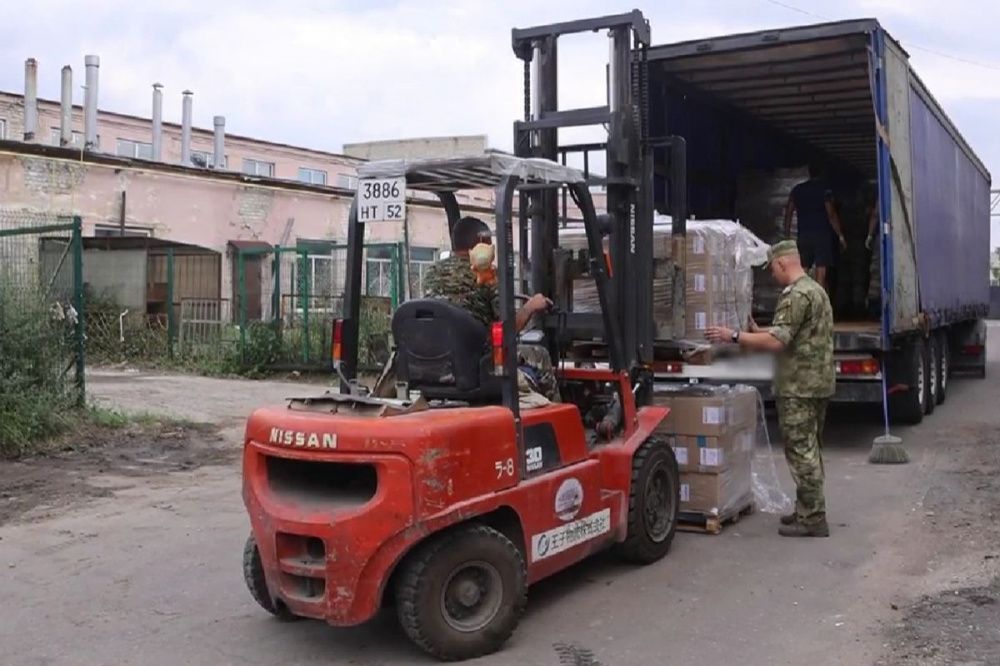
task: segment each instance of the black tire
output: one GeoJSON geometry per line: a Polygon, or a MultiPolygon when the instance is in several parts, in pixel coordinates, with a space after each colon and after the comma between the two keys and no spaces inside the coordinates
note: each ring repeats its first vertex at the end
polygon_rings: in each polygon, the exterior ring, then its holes
{"type": "Polygon", "coordinates": [[[890,359],[888,382],[890,387],[901,384],[908,388],[889,395],[889,408],[890,418],[896,423],[915,425],[921,422],[925,414],[924,403],[926,396],[926,366],[923,353],[924,345],[921,339],[904,342],[903,348],[894,353],[890,359]]]}
{"type": "Polygon", "coordinates": [[[937,391],[936,396],[938,405],[944,403],[947,397],[948,384],[950,379],[951,367],[950,349],[948,343],[948,336],[946,330],[939,330],[934,333],[933,339],[937,349],[937,360],[938,364],[937,381],[937,391]]]}
{"type": "Polygon", "coordinates": [[[402,564],[396,588],[397,613],[403,630],[416,645],[437,658],[450,661],[468,659],[496,652],[506,642],[516,628],[527,602],[527,570],[521,550],[502,533],[484,525],[470,524],[450,530],[422,544],[402,564]],[[472,617],[459,617],[469,612],[472,617]]]}
{"type": "Polygon", "coordinates": [[[675,534],[680,500],[680,487],[678,465],[672,448],[661,440],[650,438],[641,445],[633,457],[627,531],[626,539],[617,547],[620,555],[628,561],[641,564],[648,564],[659,560],[667,554],[675,534]]]}
{"type": "Polygon", "coordinates": [[[939,385],[939,362],[938,349],[933,335],[924,340],[925,381],[926,393],[924,404],[925,414],[929,415],[933,413],[938,403],[937,392],[939,385]]]}
{"type": "Polygon", "coordinates": [[[266,611],[282,621],[292,621],[300,619],[289,611],[287,607],[280,601],[273,601],[268,590],[258,547],[252,533],[246,541],[243,553],[243,569],[244,577],[247,587],[255,601],[266,611]]]}

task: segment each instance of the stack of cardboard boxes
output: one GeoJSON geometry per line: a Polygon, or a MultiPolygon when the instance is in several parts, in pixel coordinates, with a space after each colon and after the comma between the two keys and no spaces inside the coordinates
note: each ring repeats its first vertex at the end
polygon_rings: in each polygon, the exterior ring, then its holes
{"type": "Polygon", "coordinates": [[[741,511],[753,502],[751,463],[756,442],[758,421],[758,395],[756,389],[747,386],[725,387],[688,386],[656,394],[655,403],[670,408],[670,413],[657,432],[671,443],[681,472],[681,511],[712,516],[727,516],[741,511]]]}
{"type": "Polygon", "coordinates": [[[752,269],[739,260],[742,249],[739,224],[727,221],[692,221],[688,223],[686,241],[685,301],[686,305],[685,318],[686,322],[685,339],[703,342],[706,329],[710,326],[723,326],[735,329],[742,328],[750,312],[750,301],[752,293],[752,269]]]}
{"type": "MultiPolygon", "coordinates": [[[[758,240],[736,222],[725,220],[689,220],[686,225],[685,312],[685,328],[681,335],[675,335],[673,328],[673,296],[676,269],[673,261],[671,223],[670,217],[657,215],[654,226],[652,279],[654,332],[656,340],[673,340],[679,337],[690,341],[704,343],[706,329],[710,326],[724,326],[735,329],[744,327],[750,314],[753,291],[753,264],[766,255],[766,248],[760,249],[758,240]]],[[[573,312],[598,312],[599,304],[593,277],[573,280],[573,312]]],[[[562,248],[578,253],[587,249],[586,237],[582,228],[566,228],[559,231],[559,243],[562,248]]]]}

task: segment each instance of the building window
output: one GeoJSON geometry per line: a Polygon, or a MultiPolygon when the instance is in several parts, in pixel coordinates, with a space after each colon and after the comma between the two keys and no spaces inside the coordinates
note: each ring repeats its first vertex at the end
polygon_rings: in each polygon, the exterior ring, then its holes
{"type": "Polygon", "coordinates": [[[0,140],[6,139],[6,120],[1,118],[0,119],[0,140]]]}
{"type": "Polygon", "coordinates": [[[409,264],[410,268],[409,272],[410,298],[422,298],[424,294],[424,281],[428,271],[435,262],[437,251],[431,248],[426,248],[412,247],[409,252],[409,264]]]}
{"type": "MultiPolygon", "coordinates": [[[[81,148],[83,147],[84,139],[83,134],[76,131],[71,131],[71,141],[69,145],[70,147],[81,148]]],[[[60,128],[52,128],[50,131],[50,135],[51,145],[56,146],[60,146],[61,134],[60,128]]],[[[99,136],[98,138],[98,144],[100,143],[99,136]]]]}
{"type": "Polygon", "coordinates": [[[393,263],[395,253],[393,247],[369,247],[367,251],[365,267],[365,292],[367,296],[391,297],[393,293],[393,281],[395,274],[393,263]]]}
{"type": "Polygon", "coordinates": [[[152,145],[153,144],[125,139],[118,139],[116,143],[116,155],[123,157],[151,160],[153,156],[152,145]]]}
{"type": "Polygon", "coordinates": [[[242,162],[242,172],[247,175],[274,178],[275,165],[273,162],[269,162],[248,158],[244,158],[242,162]]]}
{"type": "Polygon", "coordinates": [[[303,167],[298,167],[298,180],[302,182],[317,185],[327,185],[327,175],[326,171],[303,167]]]}
{"type": "MultiPolygon", "coordinates": [[[[214,152],[191,150],[191,161],[194,166],[206,168],[214,168],[214,152]]],[[[226,169],[228,168],[228,156],[223,156],[223,164],[221,168],[226,169]]]]}
{"type": "Polygon", "coordinates": [[[342,188],[354,190],[357,186],[357,178],[353,176],[345,174],[337,174],[337,186],[342,188]]]}
{"type": "Polygon", "coordinates": [[[150,229],[146,228],[125,226],[123,234],[121,225],[107,225],[97,224],[94,229],[94,237],[118,237],[122,236],[129,237],[151,237],[152,233],[150,229]]]}

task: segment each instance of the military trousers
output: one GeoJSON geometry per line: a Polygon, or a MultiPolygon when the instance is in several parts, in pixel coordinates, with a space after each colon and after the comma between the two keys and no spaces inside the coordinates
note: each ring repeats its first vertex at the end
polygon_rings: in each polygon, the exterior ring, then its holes
{"type": "Polygon", "coordinates": [[[822,455],[822,439],[828,399],[783,397],[778,397],[776,401],[779,425],[784,442],[784,449],[791,475],[796,485],[796,514],[799,522],[808,525],[825,521],[824,470],[822,455]]]}

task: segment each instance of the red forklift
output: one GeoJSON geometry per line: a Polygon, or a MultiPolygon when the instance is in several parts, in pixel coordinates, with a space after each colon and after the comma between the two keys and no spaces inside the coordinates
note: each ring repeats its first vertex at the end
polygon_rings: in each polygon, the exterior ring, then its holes
{"type": "Polygon", "coordinates": [[[633,98],[631,49],[649,45],[648,25],[637,13],[514,31],[514,51],[524,59],[530,82],[529,117],[515,125],[517,156],[490,154],[475,157],[368,163],[359,170],[359,189],[350,213],[344,319],[335,324],[332,354],[341,390],[255,411],[247,422],[243,463],[243,495],[253,528],[244,552],[244,575],[251,594],[264,609],[281,619],[314,618],[336,626],[358,625],[393,604],[404,632],[423,650],[444,660],[461,660],[497,651],[512,634],[526,605],[528,586],[604,549],[615,548],[629,561],[646,564],[662,559],[673,540],[679,503],[678,467],[671,448],[653,435],[668,409],[648,405],[653,388],[646,339],[652,336],[651,309],[641,282],[652,266],[652,210],[641,194],[647,164],[640,105],[633,98]],[[379,398],[356,380],[365,225],[405,214],[406,192],[428,192],[439,198],[451,227],[462,217],[455,192],[494,187],[499,320],[488,328],[463,309],[439,300],[421,299],[404,302],[391,317],[399,395],[379,398]],[[608,29],[612,40],[612,102],[602,110],[554,111],[556,37],[563,33],[608,29]],[[587,176],[556,161],[555,128],[585,122],[608,124],[608,215],[596,215],[587,176]],[[562,402],[523,408],[517,380],[519,343],[543,345],[553,360],[562,402]],[[559,197],[565,193],[580,210],[589,248],[573,257],[558,248],[559,197]],[[550,296],[556,305],[527,333],[515,331],[515,302],[527,288],[550,296]],[[600,313],[571,313],[565,287],[581,276],[594,279],[600,313]],[[530,280],[515,277],[514,216],[521,231],[521,269],[530,265],[530,280]],[[590,351],[590,361],[573,356],[581,343],[590,351]]]}

